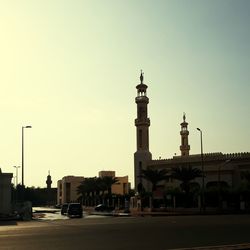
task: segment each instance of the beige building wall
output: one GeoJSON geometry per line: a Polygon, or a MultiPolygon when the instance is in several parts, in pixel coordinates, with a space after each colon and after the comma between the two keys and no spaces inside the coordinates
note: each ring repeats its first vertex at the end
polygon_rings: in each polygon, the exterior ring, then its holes
{"type": "Polygon", "coordinates": [[[61,179],[63,180],[59,180],[57,184],[57,203],[60,204],[72,202],[78,201],[77,200],[79,196],[77,193],[78,186],[84,181],[84,177],[78,176],[66,176],[61,179]]]}
{"type": "Polygon", "coordinates": [[[57,204],[62,204],[63,203],[62,200],[62,180],[58,180],[57,183],[57,204]]]}
{"type": "Polygon", "coordinates": [[[115,177],[115,171],[99,171],[99,177],[101,178],[107,176],[115,177]]]}
{"type": "Polygon", "coordinates": [[[115,177],[118,179],[118,183],[112,185],[112,193],[121,195],[125,195],[129,193],[129,185],[130,185],[128,181],[128,176],[123,176],[125,177],[115,177]]]}
{"type": "Polygon", "coordinates": [[[130,185],[130,183],[128,181],[128,176],[119,177],[115,176],[115,171],[100,171],[99,173],[99,177],[102,177],[100,178],[107,176],[115,177],[119,180],[118,181],[117,183],[112,185],[112,189],[111,190],[113,194],[121,195],[125,195],[129,193],[130,185]]]}
{"type": "MultiPolygon", "coordinates": [[[[242,173],[250,170],[250,153],[237,153],[231,154],[213,153],[204,154],[204,173],[205,171],[204,183],[205,187],[210,184],[218,182],[218,181],[226,183],[229,187],[233,188],[237,188],[241,186],[244,180],[242,177],[242,173]]],[[[185,157],[181,156],[174,156],[173,158],[167,159],[154,160],[150,161],[148,167],[159,169],[167,169],[171,174],[171,169],[175,167],[186,166],[191,166],[198,169],[202,170],[201,161],[201,155],[190,155],[185,157]]],[[[166,188],[172,188],[179,187],[180,182],[171,178],[166,182],[166,188]]],[[[196,179],[192,182],[195,182],[202,186],[202,177],[196,179]]],[[[159,184],[165,184],[163,182],[159,184]]]]}

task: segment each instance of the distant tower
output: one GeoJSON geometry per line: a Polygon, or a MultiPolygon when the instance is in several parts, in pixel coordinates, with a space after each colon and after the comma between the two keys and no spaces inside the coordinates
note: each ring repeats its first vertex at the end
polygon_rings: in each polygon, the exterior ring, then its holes
{"type": "Polygon", "coordinates": [[[52,180],[51,179],[50,171],[49,170],[46,182],[47,186],[47,189],[51,189],[52,180]]]}
{"type": "Polygon", "coordinates": [[[190,145],[188,143],[188,138],[189,132],[187,128],[188,127],[188,123],[184,120],[186,120],[186,116],[184,112],[183,117],[183,122],[179,125],[181,125],[181,129],[180,133],[181,137],[181,144],[180,148],[181,152],[181,156],[189,156],[190,145]]]}
{"type": "Polygon", "coordinates": [[[144,188],[148,189],[148,185],[146,181],[141,177],[141,173],[142,169],[146,169],[148,160],[152,160],[152,156],[149,150],[149,132],[150,120],[147,116],[148,112],[147,111],[147,106],[149,102],[149,98],[146,95],[147,85],[143,84],[144,78],[143,74],[141,71],[140,80],[140,84],[136,85],[137,92],[137,96],[135,99],[137,106],[137,117],[135,120],[137,143],[137,150],[134,154],[134,168],[135,188],[137,192],[139,186],[139,190],[142,184],[144,188]]]}

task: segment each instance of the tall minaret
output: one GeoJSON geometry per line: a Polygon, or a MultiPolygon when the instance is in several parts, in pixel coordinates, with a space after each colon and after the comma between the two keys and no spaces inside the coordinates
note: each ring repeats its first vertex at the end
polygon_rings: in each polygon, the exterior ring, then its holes
{"type": "Polygon", "coordinates": [[[184,112],[183,117],[183,122],[179,125],[181,125],[181,129],[180,133],[181,137],[181,144],[180,148],[181,152],[181,156],[189,156],[190,145],[188,143],[188,138],[189,132],[187,128],[188,124],[186,121],[186,116],[184,112]]]}
{"type": "Polygon", "coordinates": [[[148,187],[148,183],[141,177],[141,170],[146,169],[148,161],[152,159],[152,155],[149,151],[149,132],[150,120],[147,116],[147,106],[149,102],[149,99],[146,94],[147,85],[143,83],[144,79],[143,73],[141,71],[140,80],[140,84],[136,85],[137,92],[137,96],[135,99],[137,106],[137,117],[135,120],[136,131],[137,143],[137,150],[134,154],[134,168],[135,190],[138,191],[138,184],[140,190],[141,184],[147,191],[148,187]]]}

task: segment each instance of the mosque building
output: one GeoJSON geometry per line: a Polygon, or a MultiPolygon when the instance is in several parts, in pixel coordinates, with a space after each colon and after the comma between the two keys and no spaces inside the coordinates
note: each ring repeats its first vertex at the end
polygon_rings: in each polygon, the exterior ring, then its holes
{"type": "MultiPolygon", "coordinates": [[[[188,127],[188,123],[186,120],[186,114],[183,115],[183,120],[180,125],[180,134],[181,138],[180,155],[169,159],[158,159],[156,160],[152,159],[152,155],[149,149],[149,134],[150,120],[148,116],[148,107],[149,99],[147,96],[147,90],[148,86],[144,83],[144,77],[142,72],[140,78],[140,83],[136,86],[137,94],[135,100],[137,107],[137,116],[135,120],[136,132],[136,143],[137,147],[134,156],[134,168],[135,188],[136,192],[142,185],[148,192],[150,189],[150,183],[141,177],[142,170],[150,168],[155,169],[166,169],[170,172],[174,167],[189,166],[203,170],[205,178],[196,178],[194,183],[200,186],[204,185],[206,188],[210,186],[215,185],[219,182],[230,187],[235,188],[239,187],[243,180],[242,172],[250,171],[250,152],[240,153],[224,153],[218,152],[204,153],[201,150],[201,154],[190,154],[190,147],[188,139],[189,134],[188,127]]],[[[180,183],[174,180],[170,177],[164,185],[168,187],[177,187],[180,183]]],[[[197,129],[201,134],[201,140],[202,138],[202,132],[198,127],[197,129]]]]}

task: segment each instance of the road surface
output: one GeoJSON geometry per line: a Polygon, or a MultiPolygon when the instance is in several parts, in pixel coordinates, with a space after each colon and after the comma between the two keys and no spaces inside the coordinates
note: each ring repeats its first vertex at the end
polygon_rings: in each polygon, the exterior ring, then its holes
{"type": "Polygon", "coordinates": [[[114,250],[162,250],[182,248],[233,244],[250,243],[250,215],[222,215],[218,216],[212,215],[206,216],[179,216],[157,217],[110,217],[73,219],[65,220],[20,222],[15,225],[15,223],[0,223],[0,250],[10,249],[25,250],[38,249],[59,249],[114,250]]]}

